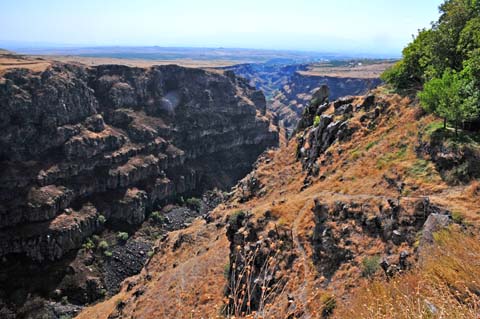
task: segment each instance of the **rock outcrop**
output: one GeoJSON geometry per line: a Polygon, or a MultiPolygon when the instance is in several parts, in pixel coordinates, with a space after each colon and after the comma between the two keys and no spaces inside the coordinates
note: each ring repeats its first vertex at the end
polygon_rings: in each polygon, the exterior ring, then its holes
{"type": "Polygon", "coordinates": [[[378,78],[352,78],[324,76],[308,76],[296,72],[290,79],[288,83],[281,88],[278,93],[274,96],[270,107],[271,111],[275,113],[286,129],[291,132],[296,128],[299,121],[302,117],[303,112],[308,106],[313,97],[314,93],[323,86],[328,86],[330,90],[330,98],[332,101],[341,97],[355,95],[361,95],[365,94],[370,90],[378,86],[382,81],[378,78]]]}
{"type": "Polygon", "coordinates": [[[144,69],[113,65],[104,65],[92,68],[69,64],[54,64],[42,73],[19,69],[8,71],[0,80],[0,125],[2,132],[0,139],[0,257],[7,257],[12,254],[25,255],[36,261],[60,259],[68,251],[79,247],[86,238],[106,226],[125,225],[133,227],[141,224],[151,209],[166,200],[185,194],[199,193],[210,188],[231,186],[248,172],[253,162],[267,148],[278,144],[278,134],[266,115],[265,96],[231,73],[221,74],[171,65],[144,69]]]}
{"type": "Polygon", "coordinates": [[[437,129],[428,137],[424,136],[424,132],[419,132],[418,136],[417,153],[419,157],[429,158],[434,162],[437,169],[441,173],[443,178],[448,182],[452,184],[467,183],[476,178],[480,178],[480,167],[478,163],[480,160],[480,148],[477,142],[473,141],[463,143],[459,143],[455,140],[461,139],[453,133],[442,129],[437,129]]]}
{"type": "Polygon", "coordinates": [[[313,209],[315,225],[313,235],[311,239],[314,250],[314,262],[319,270],[324,276],[329,277],[339,269],[341,264],[350,262],[354,257],[364,253],[358,250],[357,238],[361,238],[365,242],[374,242],[378,245],[384,246],[384,250],[389,253],[385,258],[384,263],[389,265],[385,270],[389,276],[396,270],[404,270],[406,265],[406,256],[414,255],[413,247],[417,239],[417,234],[422,230],[421,246],[428,241],[433,241],[433,232],[437,231],[446,225],[450,219],[450,212],[430,203],[428,197],[420,198],[404,198],[400,200],[384,197],[366,196],[354,198],[350,200],[338,200],[334,202],[326,203],[319,199],[315,200],[315,205],[313,209]]]}
{"type": "Polygon", "coordinates": [[[350,96],[342,98],[330,103],[328,95],[328,87],[324,86],[314,93],[314,97],[305,109],[296,129],[298,145],[297,146],[297,158],[303,163],[303,168],[311,174],[315,175],[318,170],[317,160],[321,154],[331,155],[326,151],[335,143],[349,140],[352,136],[359,128],[359,123],[352,120],[353,114],[362,111],[366,113],[359,118],[361,126],[371,126],[375,125],[375,121],[386,108],[385,104],[381,102],[376,103],[375,95],[368,95],[361,97],[354,97],[350,96]]]}

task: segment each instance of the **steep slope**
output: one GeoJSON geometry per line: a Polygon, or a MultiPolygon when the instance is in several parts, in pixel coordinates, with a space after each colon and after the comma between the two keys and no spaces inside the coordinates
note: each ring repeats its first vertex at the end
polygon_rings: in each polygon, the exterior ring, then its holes
{"type": "MultiPolygon", "coordinates": [[[[390,299],[366,293],[361,289],[369,289],[370,278],[377,278],[376,287],[387,287],[383,291],[391,293],[386,283],[389,278],[409,279],[411,291],[420,291],[419,286],[436,282],[459,290],[438,290],[439,294],[421,295],[421,304],[414,314],[426,318],[455,309],[453,318],[473,318],[479,290],[478,283],[464,280],[480,274],[480,269],[465,252],[449,255],[454,259],[444,264],[438,250],[455,248],[448,238],[462,238],[478,248],[478,238],[474,237],[480,218],[478,203],[480,188],[475,180],[454,187],[443,178],[442,166],[421,149],[420,144],[426,143],[437,122],[433,116],[425,116],[418,106],[407,98],[387,95],[378,90],[374,95],[344,99],[333,103],[312,102],[302,121],[298,136],[279,149],[266,152],[258,160],[253,171],[236,186],[229,199],[215,209],[208,221],[198,220],[190,227],[170,234],[166,240],[159,242],[154,256],[141,274],[125,283],[121,292],[107,301],[84,310],[78,318],[217,318],[226,315],[256,318],[315,318],[326,317],[351,318],[362,311],[361,304],[372,305],[364,309],[374,318],[385,318],[403,312],[396,304],[382,304],[390,299]],[[437,250],[435,245],[439,237],[433,233],[448,225],[455,236],[446,236],[445,244],[437,250]],[[432,254],[441,265],[431,269],[431,259],[422,262],[423,256],[432,254]],[[454,291],[475,293],[457,296],[454,291]],[[468,262],[468,268],[454,266],[468,262]],[[435,271],[427,276],[423,269],[435,271]]],[[[443,160],[450,160],[455,167],[455,157],[443,156],[443,160]]],[[[478,152],[478,145],[471,144],[472,151],[478,152]]]]}
{"type": "MultiPolygon", "coordinates": [[[[19,68],[8,71],[0,79],[0,125],[2,132],[0,139],[0,266],[2,287],[6,289],[30,289],[34,286],[18,276],[13,282],[11,272],[19,269],[18,264],[26,258],[21,268],[32,263],[47,271],[49,263],[68,257],[91,236],[107,229],[135,230],[155,208],[184,195],[199,194],[216,187],[226,189],[248,173],[255,159],[267,148],[278,145],[278,133],[267,118],[265,96],[231,73],[220,74],[170,65],[146,69],[109,65],[86,68],[80,65],[54,63],[42,73],[19,68]]],[[[55,275],[59,275],[74,266],[64,264],[55,275]]],[[[138,249],[144,255],[146,247],[138,249]]]]}

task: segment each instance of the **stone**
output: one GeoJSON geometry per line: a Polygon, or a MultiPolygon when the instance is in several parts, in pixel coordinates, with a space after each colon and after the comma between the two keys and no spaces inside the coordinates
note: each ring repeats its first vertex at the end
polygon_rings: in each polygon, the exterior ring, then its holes
{"type": "Polygon", "coordinates": [[[351,104],[345,104],[347,105],[342,105],[336,108],[335,109],[335,115],[343,115],[348,114],[353,112],[353,105],[351,104]]]}
{"type": "Polygon", "coordinates": [[[368,111],[375,103],[375,95],[372,94],[368,94],[364,99],[364,100],[360,106],[362,108],[368,111]]]}
{"type": "Polygon", "coordinates": [[[96,133],[103,131],[105,128],[105,124],[102,115],[98,114],[91,116],[90,117],[86,119],[85,124],[87,129],[93,132],[98,132],[96,133]]]}
{"type": "Polygon", "coordinates": [[[398,230],[393,230],[392,235],[392,240],[395,245],[400,245],[402,243],[403,239],[402,233],[398,230]]]}
{"type": "Polygon", "coordinates": [[[452,221],[450,215],[433,213],[428,216],[428,218],[423,226],[422,235],[420,241],[419,250],[422,250],[426,246],[430,245],[434,243],[434,233],[440,231],[444,229],[449,225],[450,225],[452,221]]]}
{"type": "Polygon", "coordinates": [[[330,90],[328,86],[326,85],[322,85],[321,87],[314,92],[312,96],[312,100],[316,102],[315,103],[319,105],[324,103],[327,102],[330,94],[330,90]]]}
{"type": "Polygon", "coordinates": [[[355,97],[351,96],[345,96],[340,98],[335,101],[334,102],[334,108],[335,110],[342,106],[350,104],[355,100],[355,97]]]}

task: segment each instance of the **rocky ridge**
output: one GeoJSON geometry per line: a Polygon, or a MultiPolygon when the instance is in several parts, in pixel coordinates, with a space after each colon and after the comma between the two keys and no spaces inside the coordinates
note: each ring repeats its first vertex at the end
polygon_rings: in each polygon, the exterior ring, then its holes
{"type": "Polygon", "coordinates": [[[303,111],[308,105],[312,99],[314,94],[321,86],[325,85],[329,87],[330,91],[330,98],[332,101],[345,96],[357,96],[365,94],[369,91],[377,87],[382,81],[378,78],[348,78],[328,76],[320,76],[300,74],[297,72],[290,78],[289,82],[285,84],[273,98],[270,106],[270,110],[275,113],[285,128],[291,133],[295,128],[299,120],[301,120],[303,111]]]}

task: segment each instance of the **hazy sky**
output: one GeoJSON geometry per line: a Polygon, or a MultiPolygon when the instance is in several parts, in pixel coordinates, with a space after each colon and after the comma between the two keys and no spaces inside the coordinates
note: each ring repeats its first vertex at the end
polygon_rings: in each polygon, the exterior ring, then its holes
{"type": "Polygon", "coordinates": [[[428,27],[438,16],[438,6],[443,0],[167,0],[0,0],[0,43],[15,41],[41,44],[94,46],[111,45],[142,45],[279,49],[392,54],[399,54],[403,46],[408,43],[419,28],[428,27]]]}

